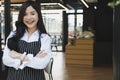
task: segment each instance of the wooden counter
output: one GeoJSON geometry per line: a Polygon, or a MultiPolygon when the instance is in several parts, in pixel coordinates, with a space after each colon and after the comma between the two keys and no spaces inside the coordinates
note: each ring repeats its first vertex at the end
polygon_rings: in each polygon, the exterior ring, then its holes
{"type": "Polygon", "coordinates": [[[66,47],[65,56],[66,60],[66,64],[78,64],[87,65],[91,65],[92,67],[93,63],[93,39],[89,39],[82,38],[78,39],[68,39],[68,45],[66,47]]]}

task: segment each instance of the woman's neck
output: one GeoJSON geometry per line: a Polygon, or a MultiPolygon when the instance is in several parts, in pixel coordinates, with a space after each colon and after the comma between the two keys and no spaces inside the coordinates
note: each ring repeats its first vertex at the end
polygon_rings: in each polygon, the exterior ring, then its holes
{"type": "Polygon", "coordinates": [[[35,28],[33,29],[28,29],[28,34],[30,35],[36,31],[38,29],[35,28]]]}

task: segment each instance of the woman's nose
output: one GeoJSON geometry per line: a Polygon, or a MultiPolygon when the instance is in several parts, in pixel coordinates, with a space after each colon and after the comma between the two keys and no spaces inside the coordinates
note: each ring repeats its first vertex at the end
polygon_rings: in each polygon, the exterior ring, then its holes
{"type": "Polygon", "coordinates": [[[27,19],[31,19],[31,15],[27,15],[26,17],[27,19]]]}

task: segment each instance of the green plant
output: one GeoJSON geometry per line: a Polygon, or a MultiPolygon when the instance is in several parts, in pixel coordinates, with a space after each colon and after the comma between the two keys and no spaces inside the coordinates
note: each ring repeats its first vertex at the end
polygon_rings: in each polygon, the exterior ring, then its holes
{"type": "Polygon", "coordinates": [[[118,6],[120,4],[120,0],[113,0],[113,1],[108,3],[108,7],[109,6],[113,8],[116,6],[118,6]]]}

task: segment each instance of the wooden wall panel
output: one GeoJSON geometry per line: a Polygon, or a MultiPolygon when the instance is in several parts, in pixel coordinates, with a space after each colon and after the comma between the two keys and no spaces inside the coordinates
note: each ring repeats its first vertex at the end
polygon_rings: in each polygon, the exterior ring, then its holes
{"type": "MultiPolygon", "coordinates": [[[[9,0],[13,3],[16,2],[14,3],[21,2],[25,2],[27,0],[9,0]]],[[[4,0],[0,0],[3,2],[4,2],[4,0]]],[[[31,0],[34,1],[36,0],[31,0]]]]}

